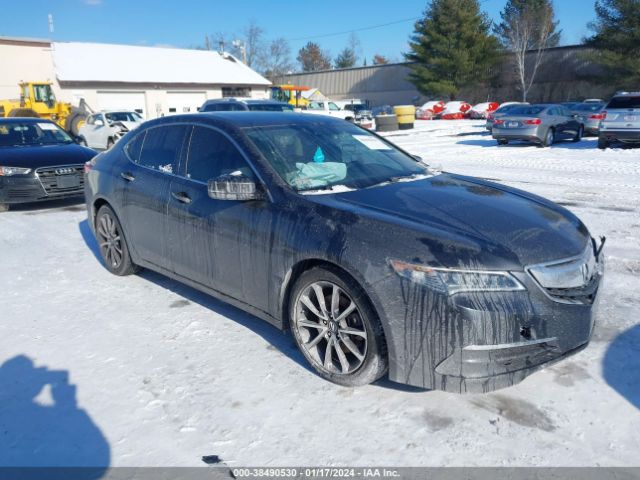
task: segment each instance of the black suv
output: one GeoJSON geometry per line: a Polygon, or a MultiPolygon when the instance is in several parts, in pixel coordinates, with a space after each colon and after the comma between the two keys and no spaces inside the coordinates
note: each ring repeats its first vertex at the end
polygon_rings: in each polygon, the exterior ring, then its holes
{"type": "Polygon", "coordinates": [[[277,112],[284,111],[286,112],[293,111],[293,107],[287,103],[270,100],[258,100],[242,99],[228,98],[226,99],[220,99],[208,100],[200,107],[199,112],[206,112],[233,111],[264,111],[277,112]]]}

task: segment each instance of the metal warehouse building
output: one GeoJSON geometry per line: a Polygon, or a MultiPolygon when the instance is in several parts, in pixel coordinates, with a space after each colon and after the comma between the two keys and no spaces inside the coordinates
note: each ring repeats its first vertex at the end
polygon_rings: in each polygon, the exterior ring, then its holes
{"type": "Polygon", "coordinates": [[[44,40],[0,37],[0,58],[2,62],[0,73],[0,98],[17,98],[19,94],[18,82],[23,81],[51,81],[58,99],[78,105],[83,98],[92,110],[129,109],[138,111],[148,119],[176,113],[194,112],[207,99],[235,96],[258,98],[268,98],[270,82],[231,55],[208,51],[153,47],[71,42],[52,42],[44,40]]]}

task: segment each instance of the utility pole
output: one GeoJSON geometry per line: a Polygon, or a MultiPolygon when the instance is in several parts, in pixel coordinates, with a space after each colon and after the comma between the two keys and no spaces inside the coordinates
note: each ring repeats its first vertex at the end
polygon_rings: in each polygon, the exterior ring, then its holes
{"type": "Polygon", "coordinates": [[[240,50],[242,56],[242,60],[245,65],[247,64],[247,59],[246,46],[245,42],[244,42],[240,40],[233,40],[232,45],[240,50]]]}

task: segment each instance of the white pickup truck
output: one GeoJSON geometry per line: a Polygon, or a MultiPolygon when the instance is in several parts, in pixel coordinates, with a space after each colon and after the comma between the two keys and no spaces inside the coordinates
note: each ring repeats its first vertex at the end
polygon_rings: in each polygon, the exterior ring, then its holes
{"type": "Polygon", "coordinates": [[[310,101],[306,109],[302,110],[302,113],[331,116],[353,121],[354,119],[354,114],[352,111],[340,109],[338,105],[332,101],[310,101]]]}

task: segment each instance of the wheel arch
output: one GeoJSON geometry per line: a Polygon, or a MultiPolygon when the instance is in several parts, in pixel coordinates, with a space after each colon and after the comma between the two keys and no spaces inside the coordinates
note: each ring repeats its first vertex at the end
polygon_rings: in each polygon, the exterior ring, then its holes
{"type": "Polygon", "coordinates": [[[365,287],[366,283],[362,277],[344,266],[323,258],[308,258],[299,261],[292,266],[287,272],[283,281],[280,293],[279,303],[281,310],[280,314],[282,322],[282,330],[289,330],[290,326],[289,310],[293,288],[298,278],[305,272],[317,267],[324,267],[332,270],[336,270],[350,278],[358,286],[365,300],[377,315],[383,330],[385,349],[385,355],[389,361],[393,355],[393,351],[389,347],[389,341],[391,337],[388,322],[383,317],[376,301],[365,287]]]}

